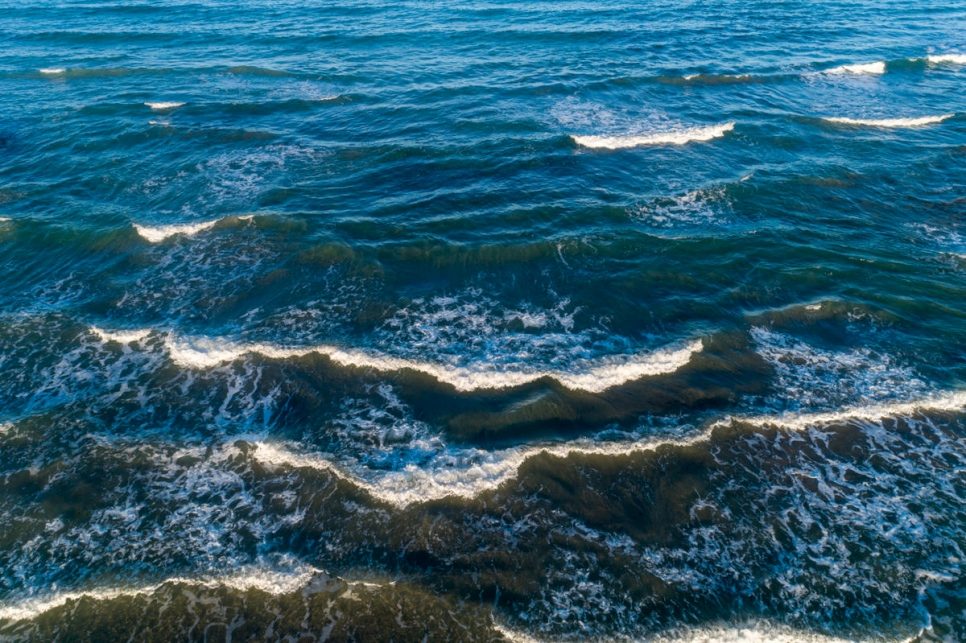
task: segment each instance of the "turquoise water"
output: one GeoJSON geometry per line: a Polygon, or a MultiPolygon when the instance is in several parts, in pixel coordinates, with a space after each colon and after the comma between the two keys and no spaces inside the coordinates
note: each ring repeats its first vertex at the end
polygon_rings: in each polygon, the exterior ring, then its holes
{"type": "Polygon", "coordinates": [[[966,543],[966,6],[955,2],[486,3],[242,2],[0,2],[0,528],[0,639],[7,640],[474,640],[701,639],[842,637],[863,640],[966,639],[962,562],[966,543]]]}

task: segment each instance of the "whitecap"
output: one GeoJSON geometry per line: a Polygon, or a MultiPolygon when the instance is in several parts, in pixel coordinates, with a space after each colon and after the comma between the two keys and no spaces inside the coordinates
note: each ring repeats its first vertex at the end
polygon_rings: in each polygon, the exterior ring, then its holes
{"type": "Polygon", "coordinates": [[[966,54],[954,53],[948,53],[946,54],[934,54],[927,56],[927,61],[931,64],[943,64],[966,65],[966,54]]]}
{"type": "Polygon", "coordinates": [[[156,226],[151,226],[134,224],[135,229],[139,235],[149,242],[154,243],[158,243],[172,236],[181,234],[182,235],[191,236],[214,227],[219,222],[217,220],[203,222],[190,224],[176,224],[156,226]]]}
{"type": "Polygon", "coordinates": [[[727,123],[703,127],[699,127],[642,135],[606,136],[571,136],[575,143],[583,147],[594,149],[607,149],[611,150],[653,145],[682,145],[692,142],[706,141],[721,137],[734,128],[735,122],[727,122],[727,123]]]}
{"type": "Polygon", "coordinates": [[[39,73],[45,75],[61,75],[66,73],[66,68],[58,67],[53,67],[51,68],[42,68],[38,70],[39,73]]]}
{"type": "Polygon", "coordinates": [[[824,73],[836,75],[849,74],[868,74],[877,75],[885,73],[887,64],[883,61],[875,61],[877,62],[854,64],[849,64],[843,65],[826,70],[824,73]]]}
{"type": "Polygon", "coordinates": [[[941,114],[943,115],[903,118],[871,119],[857,119],[845,117],[826,117],[822,120],[838,124],[884,128],[896,128],[919,127],[940,123],[955,116],[953,113],[941,114]]]}
{"type": "Polygon", "coordinates": [[[155,111],[164,111],[178,108],[184,106],[185,102],[169,101],[163,101],[161,102],[145,102],[144,105],[155,111]]]}

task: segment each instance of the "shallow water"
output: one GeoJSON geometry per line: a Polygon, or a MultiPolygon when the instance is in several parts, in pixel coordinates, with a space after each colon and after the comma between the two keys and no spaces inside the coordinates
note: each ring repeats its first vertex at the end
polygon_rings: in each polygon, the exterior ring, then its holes
{"type": "Polygon", "coordinates": [[[0,640],[271,638],[325,633],[336,639],[837,639],[966,639],[963,579],[966,479],[966,9],[954,3],[395,3],[245,2],[0,2],[0,372],[0,640]]]}

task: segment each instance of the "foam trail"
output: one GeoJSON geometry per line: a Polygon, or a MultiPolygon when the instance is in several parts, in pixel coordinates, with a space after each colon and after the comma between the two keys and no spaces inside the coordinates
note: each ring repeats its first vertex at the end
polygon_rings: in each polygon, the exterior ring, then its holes
{"type": "Polygon", "coordinates": [[[442,466],[435,468],[422,468],[412,465],[401,471],[380,472],[377,478],[356,475],[322,455],[297,451],[295,446],[277,442],[254,441],[254,460],[270,467],[306,468],[326,471],[350,481],[381,501],[399,507],[451,496],[471,498],[515,478],[520,467],[527,459],[541,453],[563,458],[571,454],[618,456],[665,446],[686,446],[708,441],[715,428],[727,426],[736,421],[759,426],[777,426],[793,430],[800,430],[840,422],[872,422],[891,417],[908,417],[919,411],[941,411],[957,412],[966,410],[966,391],[957,391],[914,401],[858,407],[831,412],[752,417],[729,417],[710,424],[706,429],[681,438],[651,437],[645,439],[604,442],[582,439],[562,443],[514,447],[497,451],[466,450],[463,454],[472,463],[464,467],[442,466]]]}
{"type": "Polygon", "coordinates": [[[579,371],[535,370],[495,370],[485,367],[459,367],[395,357],[354,349],[325,345],[291,348],[262,343],[240,344],[218,339],[201,338],[197,339],[183,338],[167,335],[166,345],[172,360],[181,366],[191,368],[207,368],[238,359],[249,352],[276,359],[284,359],[316,353],[325,356],[341,366],[373,369],[381,372],[414,371],[426,374],[463,392],[517,387],[545,378],[554,379],[566,388],[598,393],[619,385],[644,377],[674,372],[689,362],[692,356],[703,349],[702,341],[695,340],[682,347],[663,349],[640,355],[605,358],[579,371]]]}
{"type": "Polygon", "coordinates": [[[618,149],[652,145],[683,145],[691,142],[706,141],[723,136],[734,128],[734,121],[722,124],[704,127],[699,127],[646,135],[612,136],[572,136],[573,141],[583,147],[594,149],[618,149]]]}
{"type": "Polygon", "coordinates": [[[952,113],[942,114],[943,115],[906,118],[872,119],[856,119],[844,117],[829,117],[822,119],[829,122],[848,125],[863,126],[885,128],[896,128],[919,127],[940,123],[956,115],[952,113]]]}
{"type": "Polygon", "coordinates": [[[932,64],[945,64],[966,65],[966,54],[952,53],[947,54],[927,55],[927,61],[932,64]]]}
{"type": "Polygon", "coordinates": [[[44,75],[61,75],[66,73],[66,68],[58,67],[54,67],[50,68],[42,68],[37,71],[44,75]]]}
{"type": "Polygon", "coordinates": [[[96,600],[108,600],[124,596],[131,597],[149,595],[165,585],[178,583],[210,588],[225,587],[240,591],[256,589],[275,595],[291,593],[305,586],[316,576],[325,572],[310,566],[303,566],[293,571],[285,572],[255,567],[240,570],[236,573],[220,577],[173,577],[154,584],[128,588],[104,588],[70,592],[64,592],[48,596],[0,606],[0,621],[6,620],[17,621],[31,619],[43,613],[72,601],[86,597],[96,600]]]}
{"type": "Polygon", "coordinates": [[[144,105],[155,111],[164,111],[178,108],[184,106],[184,102],[169,101],[165,102],[145,102],[144,105]]]}
{"type": "Polygon", "coordinates": [[[218,220],[204,222],[191,224],[177,224],[157,226],[150,226],[134,224],[134,227],[138,234],[146,240],[152,243],[158,243],[172,236],[181,234],[190,236],[209,229],[215,226],[218,222],[218,220]]]}
{"type": "Polygon", "coordinates": [[[877,75],[885,73],[886,69],[886,65],[884,61],[878,61],[876,62],[844,65],[825,70],[826,74],[840,75],[845,74],[868,74],[877,75]]]}

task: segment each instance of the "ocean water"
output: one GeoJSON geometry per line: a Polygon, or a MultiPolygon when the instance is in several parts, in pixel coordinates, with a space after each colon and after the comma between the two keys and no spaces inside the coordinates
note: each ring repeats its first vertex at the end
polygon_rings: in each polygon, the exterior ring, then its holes
{"type": "Polygon", "coordinates": [[[877,640],[966,640],[966,5],[958,1],[656,2],[91,1],[4,0],[0,10],[0,641],[99,640],[877,640]]]}

